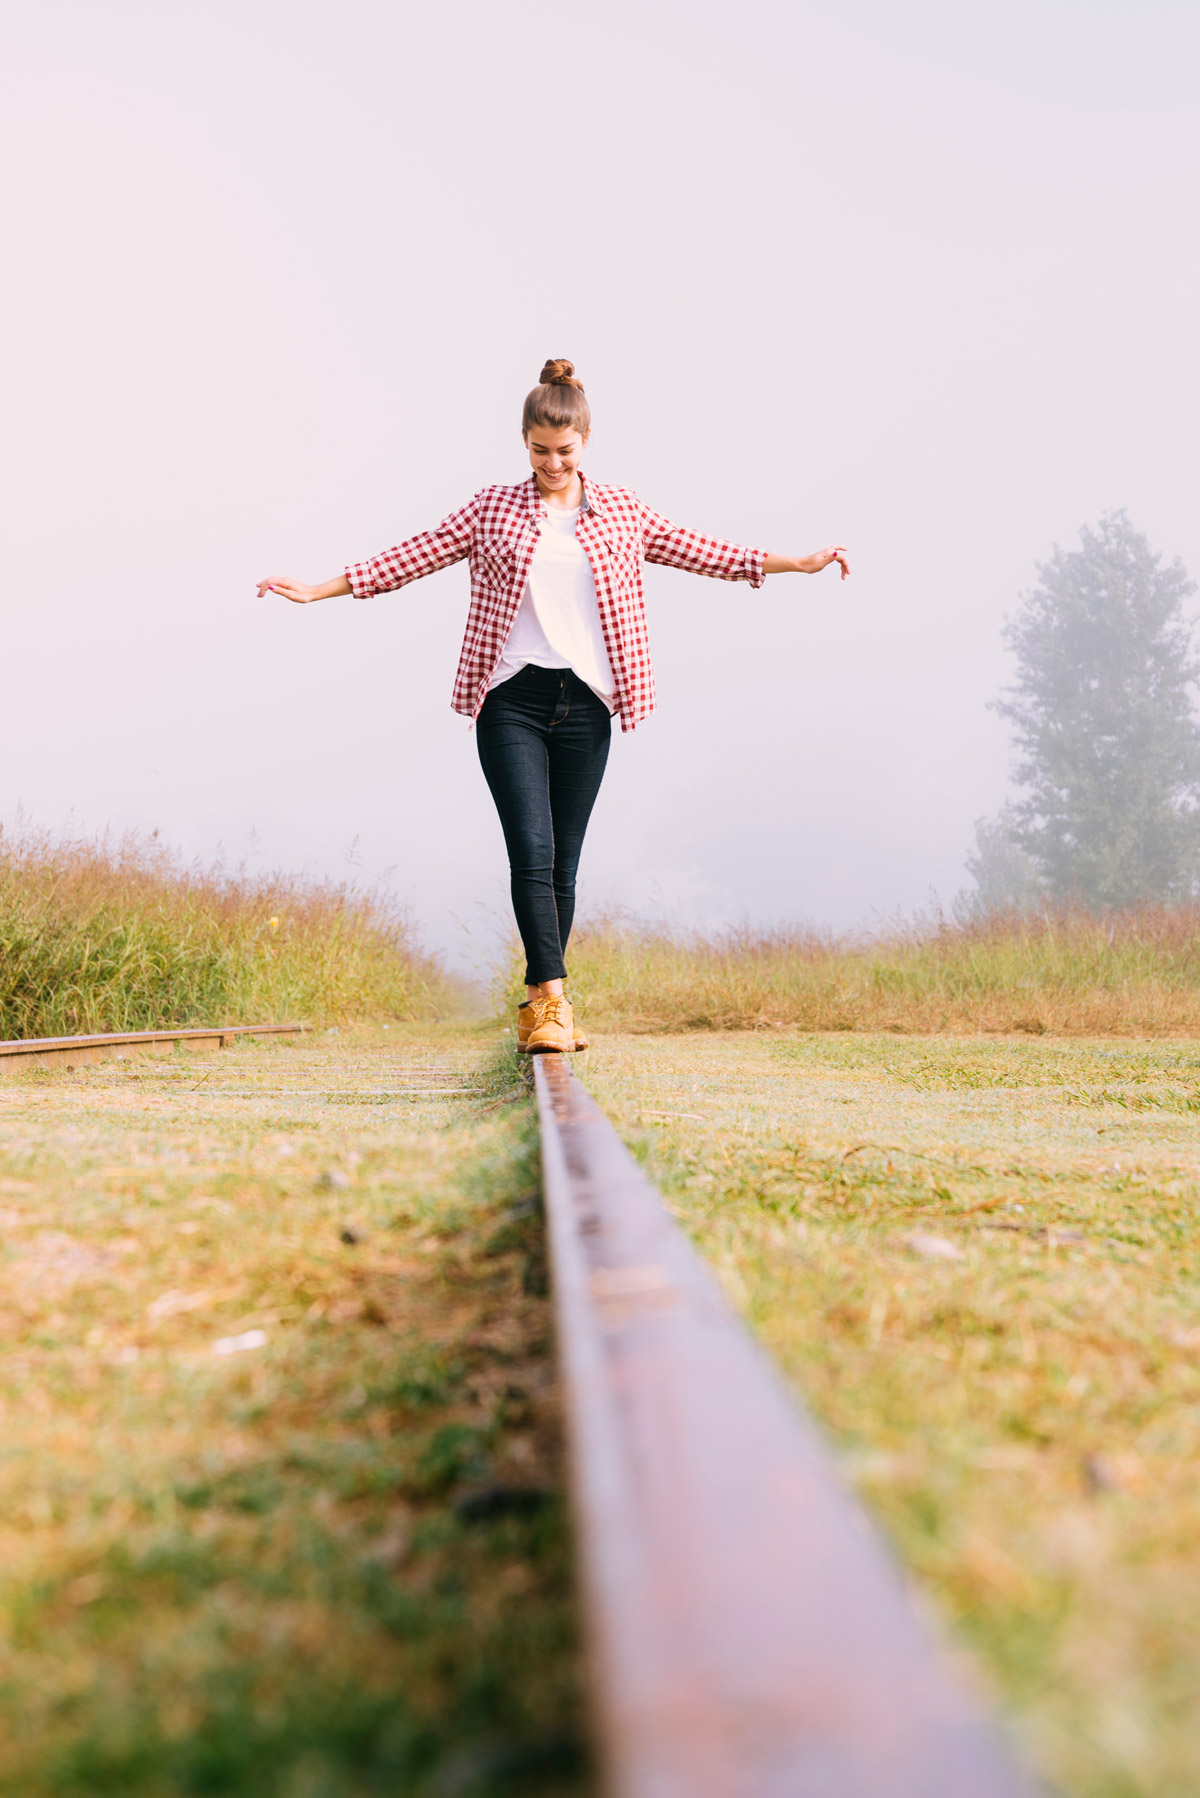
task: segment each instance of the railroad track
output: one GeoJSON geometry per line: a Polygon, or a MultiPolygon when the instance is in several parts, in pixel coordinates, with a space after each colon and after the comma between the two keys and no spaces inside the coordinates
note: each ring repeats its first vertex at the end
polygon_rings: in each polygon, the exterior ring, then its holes
{"type": "MultiPolygon", "coordinates": [[[[17,1039],[0,1042],[0,1074],[41,1066],[80,1066],[108,1060],[129,1060],[147,1054],[162,1057],[178,1046],[200,1051],[231,1047],[241,1038],[261,1036],[296,1036],[311,1028],[302,1022],[243,1026],[198,1027],[36,1039],[17,1039]]],[[[286,1097],[319,1100],[329,1104],[383,1104],[432,1096],[457,1096],[479,1090],[458,1079],[448,1082],[445,1074],[433,1069],[407,1068],[393,1072],[386,1087],[338,1089],[322,1079],[308,1078],[303,1085],[274,1088],[208,1084],[209,1075],[201,1083],[207,1097],[238,1098],[286,1097]],[[430,1084],[431,1079],[440,1078],[442,1084],[430,1084]]],[[[190,1071],[179,1078],[190,1081],[194,1078],[190,1071]]],[[[160,1072],[155,1077],[160,1080],[169,1077],[160,1072]]]]}
{"type": "Polygon", "coordinates": [[[819,1439],[630,1154],[562,1057],[541,1056],[533,1075],[541,1126],[544,1185],[597,1740],[608,1798],[1031,1798],[1032,1788],[972,1702],[946,1671],[937,1643],[912,1607],[899,1572],[834,1473],[819,1439]]]}
{"type": "Polygon", "coordinates": [[[232,1046],[240,1037],[302,1034],[308,1027],[300,1022],[251,1026],[210,1027],[81,1035],[58,1038],[8,1040],[0,1043],[0,1072],[35,1066],[60,1066],[83,1065],[106,1059],[123,1058],[138,1054],[167,1054],[178,1044],[193,1050],[211,1050],[232,1046]]]}

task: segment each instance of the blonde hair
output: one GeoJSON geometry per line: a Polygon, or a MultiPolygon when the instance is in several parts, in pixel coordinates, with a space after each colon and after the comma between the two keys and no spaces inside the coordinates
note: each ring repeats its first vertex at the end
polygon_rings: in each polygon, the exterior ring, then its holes
{"type": "Polygon", "coordinates": [[[539,378],[539,383],[526,397],[523,410],[522,433],[526,438],[535,426],[557,429],[575,429],[585,438],[590,430],[590,411],[582,383],[575,377],[574,366],[568,359],[556,358],[547,361],[539,378]]]}

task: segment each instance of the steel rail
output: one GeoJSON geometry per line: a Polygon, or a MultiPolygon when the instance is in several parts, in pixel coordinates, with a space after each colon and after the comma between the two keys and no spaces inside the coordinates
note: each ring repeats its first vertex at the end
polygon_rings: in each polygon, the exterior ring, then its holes
{"type": "Polygon", "coordinates": [[[562,1057],[544,1054],[534,1062],[552,1273],[598,1749],[609,1798],[1032,1798],[1032,1789],[975,1705],[947,1671],[932,1633],[916,1614],[896,1566],[837,1477],[817,1435],[616,1133],[562,1057]]]}
{"type": "Polygon", "coordinates": [[[242,1036],[291,1035],[303,1033],[309,1027],[300,1023],[249,1026],[210,1027],[95,1034],[57,1038],[12,1040],[0,1042],[0,1073],[28,1066],[77,1065],[139,1053],[164,1054],[179,1042],[192,1049],[204,1050],[229,1047],[242,1036]]]}

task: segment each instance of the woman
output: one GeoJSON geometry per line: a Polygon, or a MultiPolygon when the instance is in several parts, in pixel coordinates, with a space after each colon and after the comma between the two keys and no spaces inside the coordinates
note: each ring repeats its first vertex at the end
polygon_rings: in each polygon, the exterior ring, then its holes
{"type": "Polygon", "coordinates": [[[573,920],[576,873],[587,824],[604,773],[613,714],[630,731],[655,708],[640,569],[643,560],[758,587],[771,572],[818,572],[836,560],[844,580],[850,570],[842,545],[804,557],[786,557],[701,536],[655,514],[629,490],[601,485],[582,474],[581,460],[590,436],[590,409],[570,361],[552,358],[525,402],[521,429],[534,475],[517,486],[488,486],[431,532],[422,533],[317,587],[277,578],[259,583],[259,596],[271,590],[298,604],[351,593],[366,599],[470,557],[471,600],[452,702],[454,709],[476,721],[479,758],[499,813],[510,861],[513,906],[526,957],[527,996],[518,1013],[518,1049],[529,1054],[587,1047],[564,992],[564,953],[573,920]]]}

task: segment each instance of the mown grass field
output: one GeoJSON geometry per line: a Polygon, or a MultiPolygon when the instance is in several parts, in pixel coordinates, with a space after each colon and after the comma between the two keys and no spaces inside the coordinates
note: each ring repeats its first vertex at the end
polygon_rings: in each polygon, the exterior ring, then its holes
{"type": "Polygon", "coordinates": [[[597,1037],[584,1076],[826,1432],[846,1470],[1043,1776],[1072,1798],[1195,1798],[1200,1782],[1200,1246],[1200,1044],[776,1033],[597,1037]]]}
{"type": "MultiPolygon", "coordinates": [[[[413,944],[401,913],[339,888],[183,867],[154,844],[70,844],[29,836],[0,843],[0,1031],[14,1035],[307,1016],[322,1034],[190,1057],[10,1076],[0,1081],[0,1791],[18,1798],[366,1798],[520,1798],[588,1791],[532,1114],[503,1029],[443,1023],[464,997],[413,944]],[[405,1068],[474,1092],[396,1093],[405,1068]]],[[[596,1046],[580,1068],[780,1364],[1041,1775],[1070,1798],[1195,1798],[1200,1687],[1200,1258],[1200,913],[1185,906],[1100,921],[1068,915],[922,925],[856,944],[799,932],[698,939],[622,923],[594,924],[572,949],[572,987],[596,1046]]]]}
{"type": "Polygon", "coordinates": [[[11,1076],[0,1082],[0,1790],[14,1798],[348,1798],[385,1793],[477,1798],[585,1791],[570,1553],[565,1524],[533,1123],[527,1105],[498,1103],[513,1077],[463,1038],[408,1038],[395,1029],[242,1044],[225,1052],[11,1076]],[[483,1091],[388,1098],[406,1068],[424,1085],[469,1084],[483,1091]]]}

